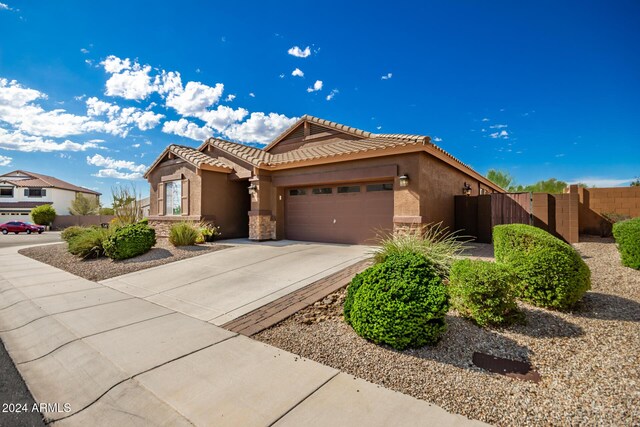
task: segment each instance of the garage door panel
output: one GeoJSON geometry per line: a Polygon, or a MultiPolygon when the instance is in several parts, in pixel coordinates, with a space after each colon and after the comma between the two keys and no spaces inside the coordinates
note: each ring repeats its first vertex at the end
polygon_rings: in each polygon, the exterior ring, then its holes
{"type": "Polygon", "coordinates": [[[371,244],[380,232],[392,230],[393,206],[393,191],[366,191],[366,184],[350,184],[344,186],[360,186],[360,192],[338,193],[337,188],[342,185],[331,186],[333,194],[312,194],[312,187],[307,187],[305,195],[291,196],[287,190],[285,194],[285,234],[287,239],[343,243],[360,243],[371,244]]]}

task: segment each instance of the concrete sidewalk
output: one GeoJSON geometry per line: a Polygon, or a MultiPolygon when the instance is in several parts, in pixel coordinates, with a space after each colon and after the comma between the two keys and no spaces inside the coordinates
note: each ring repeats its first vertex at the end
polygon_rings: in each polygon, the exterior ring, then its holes
{"type": "Polygon", "coordinates": [[[211,324],[116,290],[74,276],[20,255],[8,248],[0,251],[0,336],[36,401],[52,404],[43,414],[57,425],[125,425],[129,426],[164,425],[268,426],[273,425],[366,425],[375,426],[398,425],[482,425],[461,416],[450,414],[436,406],[355,378],[334,369],[230,332],[211,324]]]}
{"type": "Polygon", "coordinates": [[[255,309],[368,257],[370,248],[365,246],[312,243],[285,241],[256,243],[241,239],[220,242],[233,246],[230,248],[105,280],[100,283],[115,289],[219,326],[237,318],[255,309]]]}

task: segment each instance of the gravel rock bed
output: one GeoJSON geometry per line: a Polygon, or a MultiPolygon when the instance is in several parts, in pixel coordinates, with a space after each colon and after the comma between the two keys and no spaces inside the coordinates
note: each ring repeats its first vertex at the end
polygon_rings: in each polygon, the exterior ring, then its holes
{"type": "Polygon", "coordinates": [[[165,238],[158,238],[155,246],[147,253],[127,260],[115,261],[106,257],[83,260],[67,252],[67,244],[63,243],[55,245],[38,246],[20,250],[18,253],[92,281],[99,281],[129,273],[189,258],[229,247],[224,245],[214,244],[207,244],[191,246],[175,247],[165,238]]]}
{"type": "Polygon", "coordinates": [[[482,329],[450,312],[447,317],[448,331],[437,346],[399,352],[386,347],[375,345],[359,337],[342,319],[343,289],[254,337],[262,341],[397,391],[434,403],[449,411],[500,426],[557,425],[640,425],[640,289],[640,272],[621,266],[615,245],[611,239],[585,237],[581,243],[575,245],[592,271],[592,289],[574,312],[562,313],[521,305],[527,317],[527,324],[501,329],[482,329]],[[542,376],[541,382],[536,384],[489,373],[474,366],[471,361],[473,351],[529,362],[542,376]]]}

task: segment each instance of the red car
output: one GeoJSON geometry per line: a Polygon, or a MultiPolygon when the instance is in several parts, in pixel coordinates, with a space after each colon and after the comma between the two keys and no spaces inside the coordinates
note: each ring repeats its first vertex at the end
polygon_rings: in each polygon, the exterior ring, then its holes
{"type": "Polygon", "coordinates": [[[45,230],[45,226],[36,225],[29,223],[22,222],[16,221],[11,221],[6,223],[0,224],[0,231],[5,235],[12,231],[16,234],[21,232],[25,232],[30,235],[32,232],[36,232],[40,234],[45,230]]]}

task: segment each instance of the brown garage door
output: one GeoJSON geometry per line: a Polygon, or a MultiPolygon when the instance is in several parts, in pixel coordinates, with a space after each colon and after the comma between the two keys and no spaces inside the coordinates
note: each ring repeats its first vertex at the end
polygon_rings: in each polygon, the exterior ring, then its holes
{"type": "Polygon", "coordinates": [[[393,216],[393,183],[347,184],[292,188],[286,189],[285,204],[285,234],[287,239],[324,242],[372,244],[380,231],[391,231],[393,216]]]}

